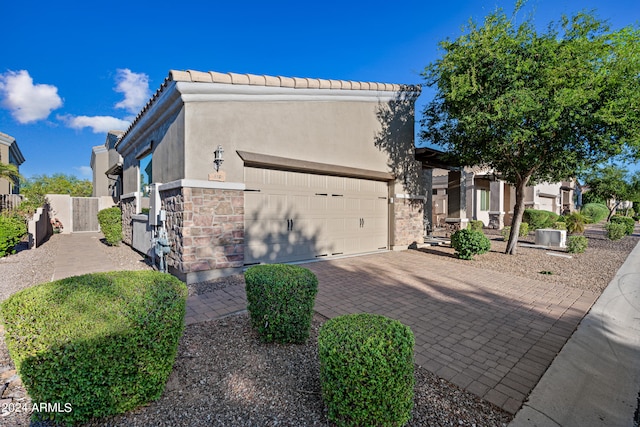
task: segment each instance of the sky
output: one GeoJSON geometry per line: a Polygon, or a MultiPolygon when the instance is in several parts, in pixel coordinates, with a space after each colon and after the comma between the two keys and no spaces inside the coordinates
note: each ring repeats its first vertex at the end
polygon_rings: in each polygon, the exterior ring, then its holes
{"type": "MultiPolygon", "coordinates": [[[[108,2],[23,0],[0,2],[3,41],[0,45],[0,131],[15,138],[26,160],[19,169],[24,176],[63,173],[91,180],[90,160],[92,147],[104,144],[108,129],[124,130],[162,83],[171,69],[244,73],[409,84],[422,84],[421,71],[441,55],[437,45],[441,40],[458,38],[469,18],[481,22],[486,15],[499,7],[511,14],[515,0],[458,0],[440,1],[394,0],[299,2],[216,1],[114,0],[108,2]]],[[[561,16],[583,10],[594,10],[599,18],[608,20],[613,29],[640,23],[640,0],[528,0],[522,16],[530,14],[541,30],[561,16]]],[[[417,117],[434,93],[424,89],[416,108],[417,117]]]]}

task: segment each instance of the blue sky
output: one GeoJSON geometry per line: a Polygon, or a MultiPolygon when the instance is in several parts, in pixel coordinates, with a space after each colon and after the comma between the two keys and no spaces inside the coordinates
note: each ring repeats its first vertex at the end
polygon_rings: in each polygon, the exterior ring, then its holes
{"type": "MultiPolygon", "coordinates": [[[[0,2],[4,40],[0,48],[0,131],[15,137],[26,159],[20,170],[26,176],[61,172],[89,179],[91,146],[104,144],[107,129],[124,129],[166,77],[170,69],[229,72],[413,84],[421,83],[420,73],[427,64],[438,58],[438,42],[446,38],[456,38],[471,17],[480,22],[486,14],[500,6],[511,13],[515,1],[491,0],[450,0],[445,2],[401,0],[389,1],[258,2],[254,1],[111,1],[107,2],[22,0],[0,2]]],[[[640,22],[640,0],[529,0],[524,13],[535,11],[534,19],[541,28],[564,13],[595,9],[599,18],[608,19],[614,29],[640,22]]],[[[418,102],[418,113],[432,95],[425,90],[418,102]]]]}

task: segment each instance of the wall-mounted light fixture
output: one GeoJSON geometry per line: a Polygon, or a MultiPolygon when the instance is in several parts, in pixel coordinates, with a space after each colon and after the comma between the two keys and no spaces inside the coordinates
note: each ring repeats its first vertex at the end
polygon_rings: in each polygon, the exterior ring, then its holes
{"type": "Polygon", "coordinates": [[[223,156],[224,151],[222,146],[218,145],[217,149],[214,152],[214,162],[217,173],[220,169],[220,167],[223,162],[224,161],[223,156]]]}

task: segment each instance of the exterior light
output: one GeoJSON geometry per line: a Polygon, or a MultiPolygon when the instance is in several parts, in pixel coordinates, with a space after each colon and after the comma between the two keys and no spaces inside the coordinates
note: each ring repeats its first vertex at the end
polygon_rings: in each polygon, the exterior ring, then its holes
{"type": "Polygon", "coordinates": [[[220,169],[221,165],[224,161],[223,156],[224,151],[222,146],[218,145],[217,149],[214,152],[214,162],[217,173],[220,169]]]}

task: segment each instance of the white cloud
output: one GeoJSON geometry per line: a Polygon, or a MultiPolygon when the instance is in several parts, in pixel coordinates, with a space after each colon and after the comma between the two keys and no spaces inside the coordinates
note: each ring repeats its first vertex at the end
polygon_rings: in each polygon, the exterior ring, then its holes
{"type": "Polygon", "coordinates": [[[93,133],[105,133],[111,130],[125,130],[129,127],[130,123],[129,121],[123,120],[110,116],[82,116],[60,115],[56,117],[61,121],[65,122],[68,127],[79,130],[88,127],[92,128],[93,133]]]}
{"type": "Polygon", "coordinates": [[[93,174],[93,170],[88,166],[80,166],[78,167],[74,167],[75,170],[78,171],[82,178],[92,178],[93,174]]]}
{"type": "Polygon", "coordinates": [[[22,70],[17,72],[9,71],[0,75],[0,92],[3,96],[2,105],[11,111],[12,116],[20,123],[24,124],[46,119],[52,111],[62,106],[63,102],[58,93],[57,87],[45,84],[34,84],[32,78],[26,70],[22,70]]]}
{"type": "Polygon", "coordinates": [[[150,98],[149,79],[148,75],[143,73],[135,73],[128,69],[118,69],[116,79],[117,84],[114,91],[124,94],[124,100],[116,104],[115,107],[124,109],[133,114],[138,113],[150,98]]]}

